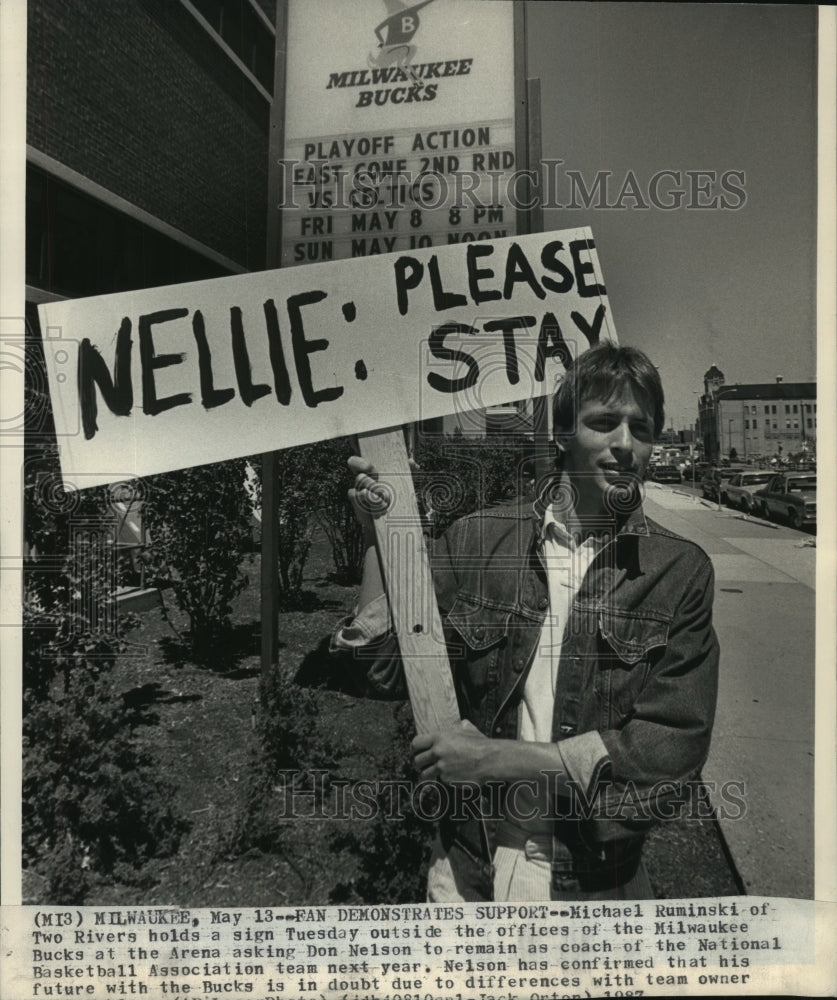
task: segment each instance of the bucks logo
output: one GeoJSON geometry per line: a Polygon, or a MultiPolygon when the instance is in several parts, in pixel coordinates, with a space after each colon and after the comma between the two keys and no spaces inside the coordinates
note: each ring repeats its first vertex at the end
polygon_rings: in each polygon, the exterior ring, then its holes
{"type": "Polygon", "coordinates": [[[433,0],[427,0],[411,5],[400,0],[384,0],[388,16],[374,29],[378,42],[378,52],[371,52],[368,57],[368,63],[371,68],[399,67],[419,88],[424,85],[418,74],[413,70],[411,65],[417,50],[416,46],[412,41],[420,25],[418,12],[433,0]]]}

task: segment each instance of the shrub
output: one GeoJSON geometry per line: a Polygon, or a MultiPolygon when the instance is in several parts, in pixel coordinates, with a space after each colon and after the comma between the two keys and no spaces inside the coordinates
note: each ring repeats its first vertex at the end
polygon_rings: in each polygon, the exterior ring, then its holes
{"type": "MultiPolygon", "coordinates": [[[[282,451],[277,460],[278,483],[279,587],[285,607],[294,605],[301,594],[303,575],[315,525],[319,525],[330,542],[337,583],[345,584],[359,583],[362,557],[362,533],[347,496],[350,483],[345,461],[357,448],[351,438],[340,438],[282,451]]],[[[521,492],[532,446],[525,440],[514,436],[470,440],[461,435],[442,438],[420,438],[416,456],[419,466],[414,478],[418,506],[423,515],[432,510],[433,531],[442,531],[456,518],[521,492]]],[[[258,493],[261,497],[261,462],[253,460],[259,472],[258,493]]]]}
{"type": "Polygon", "coordinates": [[[115,602],[115,522],[109,489],[90,489],[66,494],[61,485],[42,355],[35,328],[27,328],[27,360],[25,379],[27,431],[24,473],[23,658],[23,734],[22,859],[46,879],[49,903],[81,903],[94,877],[115,876],[124,880],[139,880],[145,859],[173,851],[183,826],[170,807],[171,792],[154,777],[153,762],[138,750],[132,738],[132,723],[111,674],[122,645],[115,602]]]}
{"type": "Polygon", "coordinates": [[[64,903],[83,901],[93,876],[114,876],[124,881],[135,880],[147,858],[172,852],[183,827],[168,805],[170,791],[155,779],[152,759],[136,750],[131,721],[111,674],[123,643],[119,634],[114,589],[116,566],[114,542],[115,526],[109,491],[102,489],[65,494],[55,472],[47,472],[55,453],[47,449],[27,467],[25,499],[27,554],[24,564],[23,653],[23,861],[45,877],[51,899],[64,903]]]}
{"type": "Polygon", "coordinates": [[[278,568],[280,596],[286,606],[294,606],[301,598],[305,565],[309,556],[315,525],[314,514],[319,496],[319,484],[311,469],[314,446],[302,446],[283,451],[278,457],[277,523],[278,539],[278,568]]]}
{"type": "MultiPolygon", "coordinates": [[[[350,850],[358,859],[358,875],[349,883],[338,884],[332,892],[330,902],[337,903],[354,900],[364,903],[415,903],[425,899],[429,857],[435,825],[422,818],[408,806],[403,811],[403,818],[392,817],[391,794],[384,786],[377,796],[376,816],[371,822],[371,829],[360,835],[356,833],[338,833],[332,837],[332,850],[337,851],[350,850]]],[[[405,703],[397,708],[396,729],[387,755],[381,763],[381,773],[396,779],[416,783],[417,775],[411,761],[412,754],[410,744],[415,730],[409,706],[405,703]]]]}
{"type": "Polygon", "coordinates": [[[132,728],[119,692],[114,689],[112,678],[99,667],[92,672],[81,657],[70,671],[67,684],[59,684],[46,700],[30,705],[24,727],[24,760],[23,791],[25,835],[23,844],[24,862],[34,865],[47,878],[52,898],[63,903],[81,902],[89,887],[89,875],[96,873],[130,883],[141,878],[140,869],[149,858],[173,853],[186,824],[174,815],[169,804],[171,790],[155,778],[152,758],[138,751],[132,738],[132,728]]]}
{"type": "Polygon", "coordinates": [[[524,439],[512,436],[472,439],[454,436],[420,438],[416,453],[419,469],[414,478],[419,502],[425,513],[431,509],[433,513],[433,529],[435,533],[443,532],[455,519],[498,502],[511,499],[522,493],[531,461],[531,444],[524,439]]]}
{"type": "MultiPolygon", "coordinates": [[[[345,461],[352,452],[347,438],[342,438],[284,450],[276,457],[277,488],[276,492],[278,555],[277,575],[281,602],[285,608],[298,606],[302,596],[304,572],[316,527],[320,525],[331,545],[338,582],[356,582],[359,578],[361,551],[361,534],[347,499],[349,480],[345,461]]],[[[260,505],[264,489],[262,463],[257,457],[252,463],[257,475],[257,497],[260,505]]]]}
{"type": "Polygon", "coordinates": [[[318,521],[330,543],[335,569],[335,581],[344,585],[354,584],[360,581],[363,552],[363,542],[361,529],[348,498],[350,478],[346,462],[355,449],[349,437],[322,442],[316,447],[318,472],[322,490],[317,516],[318,521]]]}
{"type": "Polygon", "coordinates": [[[205,660],[216,650],[229,625],[232,602],[247,583],[241,568],[243,557],[249,544],[251,508],[245,487],[245,460],[235,460],[151,477],[145,481],[143,512],[149,535],[149,544],[143,557],[158,582],[170,584],[179,607],[189,616],[192,653],[196,660],[205,660]]]}
{"type": "Polygon", "coordinates": [[[313,794],[328,787],[327,774],[334,761],[334,748],[322,732],[322,724],[316,699],[310,691],[300,687],[277,665],[261,678],[256,740],[251,754],[243,796],[229,834],[222,845],[222,854],[235,856],[253,848],[269,853],[281,853],[287,845],[285,836],[293,809],[285,798],[287,791],[304,791],[313,794]],[[314,773],[319,771],[321,780],[315,780],[314,773]]]}

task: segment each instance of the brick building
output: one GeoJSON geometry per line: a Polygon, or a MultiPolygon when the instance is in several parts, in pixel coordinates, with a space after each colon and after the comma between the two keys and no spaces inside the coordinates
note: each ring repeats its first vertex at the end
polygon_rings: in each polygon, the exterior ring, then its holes
{"type": "Polygon", "coordinates": [[[784,382],[780,375],[774,383],[737,384],[727,386],[722,372],[714,364],[704,375],[704,392],[699,401],[699,432],[704,454],[709,460],[734,457],[741,461],[752,459],[783,459],[789,456],[803,454],[810,458],[816,457],[817,415],[816,382],[784,382]]]}
{"type": "Polygon", "coordinates": [[[75,0],[33,0],[28,9],[26,252],[27,307],[53,297],[77,297],[198,279],[263,268],[265,262],[269,117],[273,80],[275,0],[75,0]]]}

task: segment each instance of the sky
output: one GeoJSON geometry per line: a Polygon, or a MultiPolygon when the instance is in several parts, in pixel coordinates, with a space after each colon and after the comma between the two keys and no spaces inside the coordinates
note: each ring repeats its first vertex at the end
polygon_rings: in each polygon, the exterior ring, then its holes
{"type": "MultiPolygon", "coordinates": [[[[569,3],[532,0],[527,5],[527,75],[541,78],[544,159],[557,159],[558,199],[565,206],[571,193],[568,171],[577,171],[590,190],[599,170],[609,171],[607,204],[614,205],[631,172],[649,209],[636,208],[636,199],[623,198],[623,208],[553,208],[544,213],[547,230],[590,224],[595,237],[619,339],[645,349],[661,370],[670,420],[676,429],[693,424],[705,371],[716,363],[728,382],[810,381],[816,379],[816,9],[807,6],[569,3]],[[725,171],[743,171],[743,179],[727,178],[729,209],[684,207],[668,210],[651,205],[649,192],[654,176],[665,170],[680,172],[680,186],[689,191],[688,171],[713,171],[717,180],[697,201],[717,203],[725,171]]],[[[666,176],[658,182],[663,195],[677,184],[666,176]]]]}

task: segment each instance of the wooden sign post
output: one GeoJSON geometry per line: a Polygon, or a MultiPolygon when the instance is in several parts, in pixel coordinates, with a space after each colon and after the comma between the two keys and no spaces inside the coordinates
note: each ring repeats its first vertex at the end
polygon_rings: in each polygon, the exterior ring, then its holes
{"type": "Polygon", "coordinates": [[[431,732],[455,724],[460,718],[429,566],[403,433],[396,431],[360,435],[359,442],[362,456],[373,465],[393,496],[389,512],[374,520],[382,573],[401,654],[416,729],[418,733],[431,732]]]}

